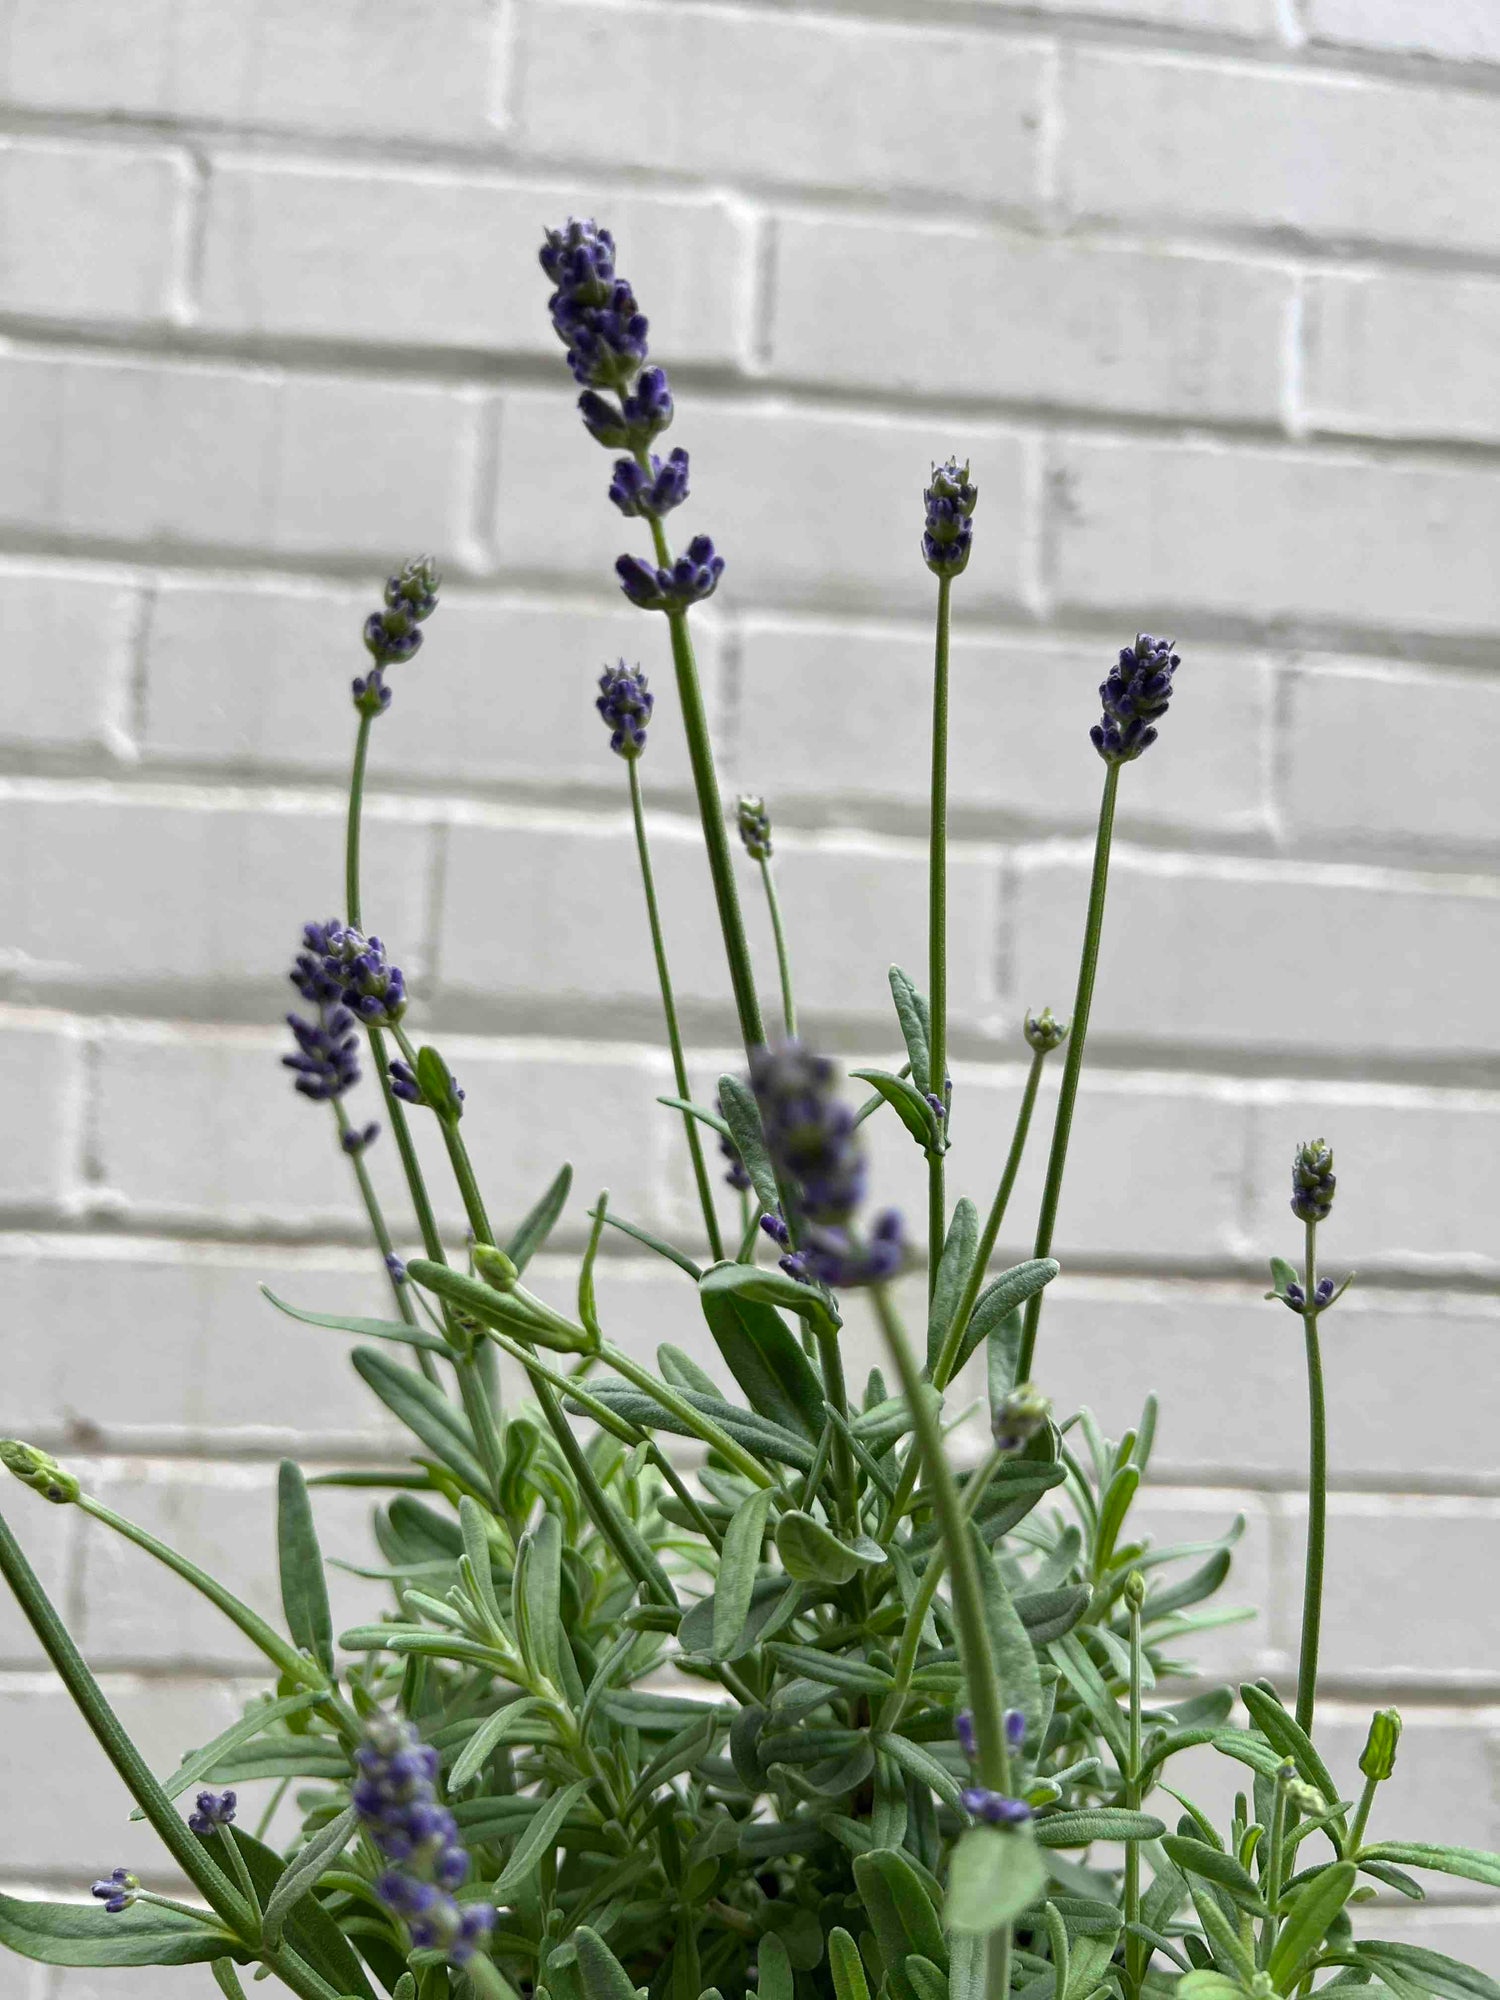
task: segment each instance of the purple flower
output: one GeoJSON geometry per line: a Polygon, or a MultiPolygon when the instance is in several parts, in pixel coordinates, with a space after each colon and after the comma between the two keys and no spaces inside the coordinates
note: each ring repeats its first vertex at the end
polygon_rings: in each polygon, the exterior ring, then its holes
{"type": "Polygon", "coordinates": [[[392,1279],[398,1284],[408,1282],[408,1276],[405,1264],[401,1258],[394,1253],[388,1253],[383,1260],[392,1279]]]}
{"type": "Polygon", "coordinates": [[[1032,1819],[1032,1808],[1023,1800],[1009,1797],[984,1787],[972,1786],[964,1789],[961,1794],[961,1801],[965,1809],[976,1819],[991,1825],[1018,1825],[1032,1819]]]}
{"type": "Polygon", "coordinates": [[[788,1217],[762,1217],[762,1227],[787,1249],[780,1268],[795,1279],[837,1289],[885,1282],[899,1271],[906,1257],[900,1213],[889,1209],[878,1215],[866,1236],[856,1234],[851,1224],[865,1196],[867,1173],[852,1111],[836,1096],[834,1065],[792,1041],[774,1050],[764,1047],[751,1053],[750,1076],[768,1152],[794,1207],[788,1217]]]}
{"type": "Polygon", "coordinates": [[[1013,1752],[1018,1751],[1024,1744],[1027,1731],[1025,1714],[1020,1710],[1012,1708],[1005,1712],[1003,1722],[1005,1736],[1008,1749],[1013,1752]]]}
{"type": "Polygon", "coordinates": [[[117,1914],[134,1904],[139,1886],[138,1879],[122,1866],[115,1868],[109,1876],[91,1884],[91,1896],[102,1901],[108,1913],[117,1914]]]}
{"type": "Polygon", "coordinates": [[[771,825],[763,798],[742,794],[737,800],[737,828],[747,854],[756,862],[770,859],[772,855],[772,834],[771,825]]]}
{"type": "Polygon", "coordinates": [[[725,568],[724,559],[716,553],[711,537],[702,534],[693,538],[686,550],[669,568],[654,567],[636,556],[622,555],[614,565],[624,594],[642,610],[679,611],[712,595],[725,568]]]}
{"type": "Polygon", "coordinates": [[[977,489],[970,483],[968,463],[960,467],[955,460],[933,468],[930,485],[924,492],[926,517],[922,548],[925,564],[939,577],[959,575],[967,565],[972,543],[972,517],[977,501],[977,489]]]}
{"type": "Polygon", "coordinates": [[[229,1827],[236,1818],[237,1795],[232,1789],[221,1793],[205,1790],[197,1795],[195,1811],[190,1815],[188,1823],[191,1830],[202,1837],[229,1827]]]}
{"type": "Polygon", "coordinates": [[[403,972],[389,962],[382,939],[366,936],[350,926],[334,924],[325,927],[309,925],[304,935],[311,951],[321,950],[324,971],[330,981],[337,981],[341,1004],[367,1023],[378,1026],[395,1025],[406,1011],[407,999],[403,972]]]}
{"type": "Polygon", "coordinates": [[[665,462],[652,453],[647,470],[631,457],[617,460],[608,496],[624,516],[655,520],[672,511],[689,496],[689,461],[687,452],[680,447],[673,450],[665,462]]]}
{"type": "Polygon", "coordinates": [[[366,1723],[366,1739],[354,1755],[359,1775],[351,1789],[351,1803],[380,1853],[391,1865],[375,1880],[377,1898],[406,1922],[415,1947],[442,1950],[452,1964],[463,1964],[493,1927],[496,1913],[488,1903],[458,1904],[453,1893],[466,1881],[470,1865],[452,1814],[436,1800],[437,1752],[422,1742],[411,1724],[376,1715],[366,1723]]]}
{"type": "Polygon", "coordinates": [[[1320,1222],[1330,1214],[1336,1188],[1332,1150],[1320,1139],[1300,1145],[1294,1157],[1291,1207],[1294,1215],[1305,1222],[1320,1222]]]}
{"type": "Polygon", "coordinates": [[[654,697],[647,687],[647,676],[638,665],[631,669],[622,658],[614,667],[605,667],[599,679],[600,694],[594,704],[611,733],[610,748],[628,759],[640,756],[645,745],[647,728],[654,705],[654,697]]]}
{"type": "Polygon", "coordinates": [[[615,245],[611,233],[591,222],[571,218],[562,229],[548,230],[539,260],[556,287],[548,303],[553,327],[566,349],[568,362],[576,380],[588,390],[627,389],[646,360],[648,324],[627,281],[615,274],[615,245]]]}
{"type": "Polygon", "coordinates": [[[1170,642],[1139,633],[1133,646],[1121,649],[1118,661],[1099,690],[1103,709],[1102,721],[1091,730],[1091,739],[1104,761],[1117,764],[1135,759],[1158,738],[1155,725],[1167,711],[1173,688],[1173,678],[1180,661],[1170,642]]]}
{"type": "Polygon", "coordinates": [[[665,371],[658,367],[643,369],[632,391],[614,400],[588,389],[580,396],[578,406],[586,430],[606,449],[646,450],[658,435],[670,426],[675,409],[665,371]]]}
{"type": "Polygon", "coordinates": [[[362,1128],[350,1127],[344,1129],[341,1134],[341,1144],[344,1151],[353,1157],[363,1152],[378,1138],[381,1129],[378,1122],[371,1121],[362,1128]]]}
{"type": "Polygon", "coordinates": [[[340,1098],[359,1081],[358,1049],[359,1037],[353,1016],[340,1004],[323,1008],[317,1021],[310,1021],[292,1012],[285,1017],[297,1044],[297,1053],[281,1057],[283,1065],[298,1072],[295,1087],[299,1093],[315,1101],[330,1101],[340,1098]]]}
{"type": "Polygon", "coordinates": [[[395,1096],[415,1106],[431,1109],[443,1116],[459,1117],[467,1094],[458,1085],[451,1071],[447,1072],[447,1091],[444,1103],[437,1103],[429,1096],[412,1067],[401,1059],[389,1061],[388,1068],[392,1092],[395,1096]]]}
{"type": "Polygon", "coordinates": [[[390,705],[391,692],[384,682],[383,669],[411,658],[423,643],[420,626],[436,607],[440,582],[439,573],[431,558],[423,557],[407,563],[400,571],[388,578],[384,590],[384,607],[368,616],[363,629],[363,640],[375,663],[369,674],[353,681],[354,706],[362,715],[373,716],[383,713],[390,705]]]}
{"type": "Polygon", "coordinates": [[[972,1712],[966,1709],[958,1711],[955,1717],[955,1737],[964,1753],[971,1761],[976,1757],[978,1748],[972,1712]]]}

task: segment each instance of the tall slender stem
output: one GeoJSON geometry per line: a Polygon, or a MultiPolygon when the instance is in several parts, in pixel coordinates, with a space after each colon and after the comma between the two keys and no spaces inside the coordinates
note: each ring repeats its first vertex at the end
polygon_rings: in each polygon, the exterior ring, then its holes
{"type": "Polygon", "coordinates": [[[953,1318],[932,1371],[932,1382],[939,1390],[946,1387],[951,1378],[1008,1205],[1023,1158],[1047,1050],[1043,1047],[1033,1053],[1006,1162],[976,1252],[974,1262],[953,1318]]]}
{"type": "MultiPolygon", "coordinates": [[[[1142,1665],[1141,1592],[1130,1585],[1139,1582],[1139,1571],[1127,1581],[1127,1601],[1129,1616],[1129,1769],[1124,1800],[1128,1809],[1138,1812],[1142,1802],[1142,1665]]],[[[1128,1928],[1140,1922],[1141,1883],[1139,1842],[1126,1843],[1124,1894],[1126,1984],[1128,1995],[1139,1996],[1145,1972],[1146,1944],[1128,1928]]]]}
{"type": "Polygon", "coordinates": [[[355,1131],[340,1100],[334,1099],[332,1104],[343,1150],[348,1155],[374,1236],[383,1259],[394,1301],[402,1319],[410,1326],[419,1323],[406,1286],[397,1277],[390,1264],[395,1255],[393,1241],[385,1222],[379,1200],[364,1161],[362,1148],[349,1146],[346,1141],[355,1131]]]}
{"type": "Polygon", "coordinates": [[[1308,1515],[1301,1639],[1297,1683],[1296,1720],[1305,1731],[1311,1731],[1316,1699],[1326,1541],[1327,1440],[1325,1391],[1318,1330],[1319,1309],[1316,1304],[1316,1221],[1306,1221],[1305,1309],[1303,1313],[1309,1394],[1309,1470],[1308,1515]]]}
{"type": "MultiPolygon", "coordinates": [[[[928,987],[929,1015],[929,1086],[940,1102],[946,1104],[947,1052],[947,880],[946,857],[948,766],[950,575],[939,576],[934,663],[930,785],[928,987]]],[[[945,1163],[943,1151],[936,1145],[928,1152],[928,1272],[929,1298],[934,1294],[946,1232],[945,1163]]]]}
{"type": "Polygon", "coordinates": [[[360,882],[362,807],[372,714],[360,713],[349,788],[346,829],[345,870],[346,922],[356,930],[362,929],[360,882]]]}
{"type": "MultiPolygon", "coordinates": [[[[1082,954],[1034,1250],[1036,1258],[1048,1256],[1051,1252],[1099,957],[1120,767],[1119,763],[1107,763],[1097,831],[1082,954]]],[[[1027,1302],[1016,1379],[1030,1379],[1044,1294],[1040,1290],[1027,1302]]]]}
{"type": "Polygon", "coordinates": [[[778,893],[769,856],[763,854],[759,863],[773,934],[778,966],[784,1029],[788,1040],[795,1040],[797,1035],[796,1012],[789,957],[778,893]]]}
{"type": "MultiPolygon", "coordinates": [[[[667,613],[676,684],[700,817],[742,1038],[747,1052],[764,1044],[764,1033],[750,954],[737,889],[700,682],[685,607],[667,613]]],[[[660,522],[652,519],[651,528],[657,561],[662,568],[671,567],[671,553],[660,522]]],[[[643,449],[636,460],[649,472],[649,459],[643,449]]]]}
{"type": "MultiPolygon", "coordinates": [[[[685,1101],[691,1095],[673,988],[668,965],[646,829],[638,760],[632,756],[627,763],[636,844],[677,1095],[685,1101]]],[[[725,1255],[697,1120],[690,1112],[682,1115],[687,1144],[711,1253],[715,1261],[721,1261],[725,1255]]]]}

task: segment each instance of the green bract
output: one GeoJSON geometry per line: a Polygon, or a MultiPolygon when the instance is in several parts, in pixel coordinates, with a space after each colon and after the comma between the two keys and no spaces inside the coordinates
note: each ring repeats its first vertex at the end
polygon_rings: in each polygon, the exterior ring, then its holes
{"type": "MultiPolygon", "coordinates": [[[[1298,1267],[1275,1255],[1272,1298],[1304,1319],[1312,1400],[1309,1556],[1297,1687],[1185,1688],[1184,1640],[1241,1612],[1217,1606],[1241,1522],[1205,1546],[1153,1546],[1134,1513],[1156,1433],[1155,1397],[1123,1439],[1106,1438],[1088,1411],[1054,1422],[1039,1336],[1091,1009],[1122,774],[1154,742],[1178,657],[1142,634],[1106,682],[1102,810],[1070,1027],[1043,1010],[1015,1026],[1030,1055],[1010,1131],[988,1130],[948,1065],[946,815],[949,620],[975,526],[967,468],[935,472],[927,507],[936,618],[927,968],[890,971],[891,1042],[846,1070],[874,1088],[857,1111],[795,1043],[778,1060],[810,1083],[767,1098],[763,1024],[694,659],[688,607],[718,580],[700,537],[676,565],[661,520],[674,475],[646,451],[672,409],[631,310],[618,312],[608,233],[578,222],[548,236],[554,320],[575,359],[588,429],[635,456],[616,477],[649,530],[652,566],[626,563],[627,594],[664,614],[672,678],[652,731],[683,727],[745,1058],[720,1077],[714,1106],[694,1100],[651,865],[641,737],[621,761],[676,1090],[660,1099],[686,1151],[698,1208],[687,1240],[670,1243],[557,1172],[523,1219],[490,1214],[464,1135],[505,1110],[472,1096],[390,1008],[362,1026],[411,1203],[393,1231],[359,1158],[366,1142],[334,1107],[389,1284],[390,1315],[312,1313],[271,1297],[316,1339],[354,1335],[350,1363],[407,1440],[387,1468],[305,1477],[283,1463],[276,1516],[283,1626],[90,1494],[45,1452],[8,1440],[0,1458],[26,1487],[133,1541],[217,1607],[266,1658],[266,1686],[240,1719],[158,1778],[145,1766],[2,1521],[0,1566],[86,1721],[195,1894],[188,1903],[127,1883],[119,1910],[0,1897],[0,1945],[44,1964],[166,1968],[206,1962],[231,2000],[258,1967],[305,2000],[743,2000],[1211,2000],[1287,1998],[1326,1978],[1404,2000],[1500,2000],[1500,1986],[1433,1951],[1355,1933],[1370,1884],[1420,1897],[1423,1872],[1500,1887],[1500,1856],[1373,1829],[1401,1730],[1395,1710],[1378,1713],[1356,1771],[1326,1763],[1316,1728],[1326,1447],[1317,1321],[1338,1291],[1316,1279],[1316,1214],[1298,1267]],[[470,1857],[449,1915],[495,1908],[476,1946],[426,1924],[354,1759],[377,1739],[439,1799],[431,1842],[470,1857]],[[906,1239],[897,1221],[863,1217],[860,1136],[872,1117],[903,1127],[922,1158],[928,1284],[894,1284],[906,1239]],[[337,1555],[390,1587],[385,1615],[342,1634],[332,1628],[315,1489],[336,1482],[372,1490],[374,1546],[337,1555]],[[594,1279],[607,1228],[656,1257],[702,1336],[692,1354],[602,1310],[594,1279]],[[1066,1046],[1032,1255],[1008,1271],[991,1268],[1049,1056],[1066,1046]],[[195,1836],[176,1801],[199,1783],[292,1797],[301,1824],[280,1853],[239,1827],[195,1836]],[[1241,1788],[1231,1825],[1218,1827],[1177,1787],[1172,1761],[1189,1749],[1222,1754],[1241,1788]],[[468,1242],[444,1239],[411,1124],[425,1118],[463,1206],[468,1242]],[[971,1356],[986,1373],[990,1434],[959,1443],[952,1382],[971,1356]],[[886,1343],[890,1371],[846,1380],[848,1325],[868,1310],[886,1343]],[[552,1231],[578,1248],[576,1284],[530,1274],[552,1231]],[[730,1164],[731,1198],[706,1171],[713,1145],[730,1164]]],[[[437,573],[424,562],[391,579],[356,717],[343,921],[361,926],[360,821],[383,674],[437,604],[437,573]]],[[[784,1030],[795,1036],[794,964],[757,799],[750,858],[768,901],[784,1030]]],[[[440,640],[413,698],[443,702],[440,640]]]]}

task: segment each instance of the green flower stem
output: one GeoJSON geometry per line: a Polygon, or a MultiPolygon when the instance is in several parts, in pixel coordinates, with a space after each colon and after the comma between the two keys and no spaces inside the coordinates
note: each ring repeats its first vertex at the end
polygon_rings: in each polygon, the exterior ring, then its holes
{"type": "MultiPolygon", "coordinates": [[[[248,1949],[257,1950],[255,1912],[178,1815],[103,1694],[31,1568],[4,1518],[0,1515],[0,1570],[70,1695],[110,1761],[172,1857],[234,1937],[248,1949]]],[[[291,1952],[278,1948],[259,1954],[302,2000],[339,2000],[333,1989],[291,1952]]]]}
{"type": "MultiPolygon", "coordinates": [[[[752,964],[740,906],[701,687],[685,608],[667,613],[677,690],[701,821],[742,1038],[747,1052],[764,1044],[764,1034],[752,964]]],[[[672,556],[659,520],[650,522],[657,564],[665,569],[671,566],[672,556]]],[[[643,470],[650,472],[649,456],[643,450],[635,455],[643,470]]]]}
{"type": "Polygon", "coordinates": [[[1280,1901],[1285,1863],[1285,1841],[1287,1821],[1287,1803],[1285,1789],[1277,1783],[1269,1839],[1269,1849],[1262,1893],[1271,1913],[1263,1920],[1257,1944],[1256,1961],[1261,1970],[1268,1966],[1281,1924],[1276,1912],[1280,1901]]]}
{"type": "Polygon", "coordinates": [[[372,715],[360,713],[349,787],[346,828],[345,861],[346,922],[355,929],[362,929],[360,884],[362,809],[372,715]]]}
{"type": "MultiPolygon", "coordinates": [[[[350,1161],[378,1247],[384,1261],[394,1256],[394,1246],[384,1219],[382,1210],[361,1150],[350,1151],[343,1143],[347,1135],[354,1131],[340,1100],[334,1099],[331,1103],[340,1136],[341,1150],[345,1151],[350,1161]]],[[[405,1323],[414,1327],[418,1324],[418,1316],[408,1294],[408,1288],[397,1280],[386,1261],[385,1270],[397,1310],[405,1323]]]]}
{"type": "Polygon", "coordinates": [[[1302,1730],[1311,1733],[1316,1697],[1326,1544],[1327,1476],[1327,1428],[1325,1392],[1318,1328],[1319,1309],[1314,1302],[1316,1289],[1316,1222],[1306,1222],[1306,1264],[1304,1282],[1307,1304],[1303,1316],[1309,1393],[1309,1470],[1308,1515],[1303,1606],[1295,1717],[1302,1730]]]}
{"type": "Polygon", "coordinates": [[[1381,1779],[1367,1776],[1344,1849],[1345,1858],[1352,1858],[1359,1852],[1376,1793],[1381,1779]]]}
{"type": "Polygon", "coordinates": [[[227,1828],[222,1830],[219,1837],[222,1845],[228,1852],[233,1874],[247,1902],[254,1913],[256,1942],[258,1948],[263,1938],[263,1913],[260,1902],[243,1855],[231,1831],[227,1828]]]}
{"type": "Polygon", "coordinates": [[[789,957],[780,903],[770,859],[763,855],[759,864],[776,949],[785,1033],[789,1040],[795,1040],[797,1035],[796,1012],[789,957]]]}
{"type": "Polygon", "coordinates": [[[907,1336],[885,1284],[871,1288],[875,1309],[912,1415],[918,1448],[926,1474],[951,1576],[951,1597],[977,1742],[980,1779],[984,1785],[1006,1793],[1010,1782],[1009,1755],[1004,1734],[1003,1715],[978,1574],[962,1502],[944,1451],[938,1420],[921,1391],[924,1386],[907,1336]]]}
{"type": "MultiPolygon", "coordinates": [[[[934,666],[931,748],[929,869],[929,1086],[940,1102],[946,1100],[947,1050],[947,871],[946,867],[949,681],[949,644],[951,577],[943,574],[939,577],[934,666]]],[[[929,1207],[928,1298],[934,1293],[946,1234],[945,1171],[944,1154],[935,1147],[928,1154],[929,1207]]]]}
{"type": "MultiPolygon", "coordinates": [[[[1082,954],[1033,1256],[1050,1256],[1060,1197],[1099,957],[1115,811],[1121,765],[1112,761],[1107,765],[1099,816],[1082,954]]],[[[1027,1302],[1016,1380],[1030,1380],[1044,1292],[1039,1291],[1027,1302]]]]}
{"type": "Polygon", "coordinates": [[[973,1266],[932,1372],[933,1385],[941,1390],[947,1387],[955,1367],[1022,1162],[1047,1051],[1040,1048],[1033,1053],[1007,1159],[976,1252],[973,1266]]]}
{"type": "MultiPolygon", "coordinates": [[[[631,803],[638,856],[677,1095],[685,1100],[691,1096],[675,1000],[668,965],[646,829],[638,758],[627,758],[631,803]]],[[[695,1181],[713,1261],[722,1261],[725,1254],[696,1117],[684,1111],[682,1117],[695,1181]]]]}
{"type": "MultiPolygon", "coordinates": [[[[1142,1803],[1142,1635],[1141,1604],[1127,1588],[1130,1659],[1129,1700],[1129,1768],[1125,1790],[1125,1803],[1128,1810],[1139,1811],[1142,1803]]],[[[1126,1842],[1124,1892],[1126,1992],[1138,1997],[1143,1984],[1148,1954],[1145,1941],[1128,1928],[1139,1924],[1141,1900],[1140,1842],[1126,1842]]]]}

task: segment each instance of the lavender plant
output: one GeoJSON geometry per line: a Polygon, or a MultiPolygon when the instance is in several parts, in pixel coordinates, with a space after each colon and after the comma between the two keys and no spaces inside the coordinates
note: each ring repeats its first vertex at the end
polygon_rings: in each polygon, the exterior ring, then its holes
{"type": "Polygon", "coordinates": [[[574,1202],[565,1164],[525,1218],[497,1234],[466,1148],[467,1097],[436,1047],[413,1042],[400,950],[365,930],[360,831],[372,733],[439,602],[438,572],[423,558],[392,577],[363,634],[372,663],[357,679],[342,916],[303,928],[287,1062],[301,1096],[326,1105],[364,1203],[392,1305],[384,1319],[276,1307],[323,1334],[354,1334],[353,1367],[412,1439],[405,1466],[308,1480],[284,1462],[276,1508],[282,1628],[23,1442],[0,1448],[20,1481],[148,1553],[239,1627],[275,1677],[233,1724],[160,1778],[143,1761],[3,1521],[0,1566],[65,1685],[196,1899],[181,1899],[114,1867],[84,1903],[0,1898],[0,1943],[45,1964],[163,1967],[205,1962],[230,2000],[250,1966],[308,2000],[633,2000],[1008,2000],[1260,2000],[1356,1986],[1372,2000],[1500,2000],[1494,1981],[1433,1951],[1355,1933],[1353,1917],[1380,1887],[1420,1899],[1416,1869],[1500,1885],[1500,1856],[1368,1835],[1401,1733],[1394,1709],[1372,1718],[1357,1797],[1345,1798],[1314,1736],[1328,1430],[1318,1337],[1343,1288],[1317,1274],[1317,1230],[1334,1212],[1333,1156],[1320,1140],[1297,1152],[1291,1206],[1305,1229],[1303,1269],[1273,1258],[1271,1296],[1302,1318],[1308,1359],[1311,1511],[1301,1654],[1292,1708],[1272,1684],[1195,1688],[1176,1642],[1238,1613],[1214,1605],[1240,1524],[1208,1547],[1153,1547],[1131,1522],[1156,1431],[1156,1398],[1117,1442],[1085,1410],[1059,1421],[1033,1372],[1091,1010],[1121,773],[1155,743],[1180,661],[1170,643],[1140,634],[1106,675],[1093,741],[1105,771],[1094,866],[1071,1019],[1031,1013],[1019,1031],[1031,1057],[1008,1141],[974,1134],[968,1172],[996,1176],[988,1211],[946,1192],[957,1100],[948,1056],[946,810],[951,592],[973,549],[977,489],[955,460],[933,470],[919,552],[937,582],[927,989],[891,968],[901,1066],[852,1069],[871,1093],[856,1105],[838,1063],[801,1043],[765,801],[741,798],[737,830],[770,904],[782,1025],[766,1032],[694,657],[690,616],[725,571],[706,534],[674,556],[663,521],[690,497],[687,453],[655,453],[674,403],[608,231],[576,220],[548,234],[541,258],[587,431],[615,453],[608,496],[651,540],[616,566],[625,599],[666,619],[675,717],[685,735],[744,1055],[707,1105],[693,1098],[650,854],[642,765],[661,717],[645,671],[622,660],[601,673],[597,706],[626,779],[680,1125],[701,1209],[701,1237],[670,1244],[595,1197],[572,1299],[544,1296],[527,1269],[574,1202]],[[605,1229],[624,1231],[692,1288],[719,1361],[713,1371],[665,1343],[650,1368],[606,1332],[594,1278],[605,1229]],[[390,1610],[335,1637],[308,1485],[343,1481],[380,1491],[373,1529],[390,1610]],[[900,1121],[928,1170],[925,1344],[904,1326],[897,1280],[921,1259],[898,1212],[873,1198],[862,1128],[874,1116],[900,1121]],[[1011,1270],[989,1268],[1027,1145],[1045,1065],[1064,1051],[1034,1255],[1011,1270]],[[1178,1754],[1206,1745],[1251,1775],[1223,1828],[1165,1777],[1178,1754]],[[443,1240],[411,1128],[434,1119],[469,1225],[463,1250],[443,1240]],[[954,1379],[984,1353],[989,1448],[950,1456],[954,1379]],[[384,1126],[390,1135],[420,1255],[401,1256],[369,1163],[384,1126]],[[883,1335],[893,1377],[846,1381],[843,1314],[867,1307],[883,1335]],[[349,1110],[365,1064],[384,1103],[379,1121],[349,1110]],[[253,1833],[239,1817],[245,1787],[271,1794],[253,1833]],[[733,1225],[708,1167],[705,1133],[717,1138],[733,1225]],[[499,1356],[528,1384],[525,1401],[501,1400],[499,1356]]]}

